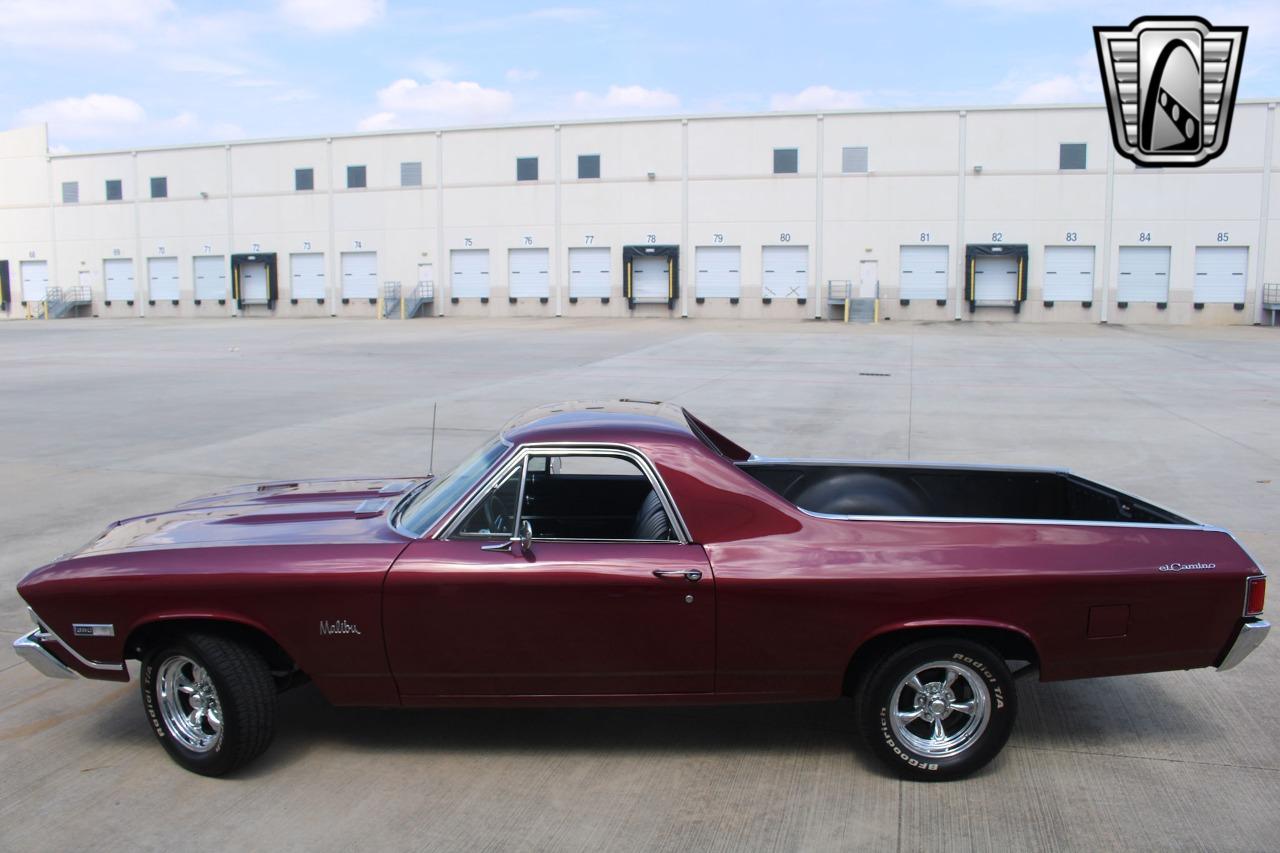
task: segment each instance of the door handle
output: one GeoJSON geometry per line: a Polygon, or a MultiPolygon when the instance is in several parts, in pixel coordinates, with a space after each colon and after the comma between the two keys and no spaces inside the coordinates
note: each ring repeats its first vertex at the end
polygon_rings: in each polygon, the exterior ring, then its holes
{"type": "Polygon", "coordinates": [[[682,577],[690,582],[696,582],[702,579],[703,575],[701,571],[696,569],[688,570],[666,569],[656,569],[651,573],[656,577],[662,579],[672,579],[682,577]]]}

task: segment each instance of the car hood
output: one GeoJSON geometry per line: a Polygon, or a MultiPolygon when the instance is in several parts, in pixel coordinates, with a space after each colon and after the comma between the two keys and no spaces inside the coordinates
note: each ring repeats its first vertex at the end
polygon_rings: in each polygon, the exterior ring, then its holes
{"type": "Polygon", "coordinates": [[[183,503],[171,510],[130,517],[116,522],[72,557],[90,556],[129,550],[202,546],[236,546],[370,543],[405,539],[390,529],[385,516],[405,494],[429,477],[281,481],[237,486],[183,503]]]}

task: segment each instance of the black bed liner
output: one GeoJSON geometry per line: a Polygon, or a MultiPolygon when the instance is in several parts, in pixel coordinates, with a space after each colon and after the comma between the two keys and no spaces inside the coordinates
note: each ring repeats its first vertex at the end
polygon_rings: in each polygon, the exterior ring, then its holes
{"type": "Polygon", "coordinates": [[[1064,471],[1053,470],[901,465],[879,465],[755,460],[739,463],[741,469],[785,499],[810,512],[834,515],[1018,519],[1022,520],[1124,522],[1146,524],[1194,524],[1190,520],[1136,498],[1064,471]]]}

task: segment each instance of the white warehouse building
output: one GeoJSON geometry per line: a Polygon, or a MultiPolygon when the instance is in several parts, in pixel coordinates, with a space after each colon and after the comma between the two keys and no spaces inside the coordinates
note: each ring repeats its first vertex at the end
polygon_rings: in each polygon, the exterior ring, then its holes
{"type": "Polygon", "coordinates": [[[1280,147],[1272,101],[1238,102],[1226,153],[1199,169],[1140,169],[1114,153],[1105,109],[1099,105],[700,116],[393,132],[69,154],[50,153],[44,126],[0,132],[0,278],[6,319],[69,315],[114,317],[365,316],[401,311],[415,315],[811,318],[838,317],[844,295],[878,296],[881,319],[1245,324],[1266,321],[1280,286],[1280,186],[1271,178],[1280,147]]]}

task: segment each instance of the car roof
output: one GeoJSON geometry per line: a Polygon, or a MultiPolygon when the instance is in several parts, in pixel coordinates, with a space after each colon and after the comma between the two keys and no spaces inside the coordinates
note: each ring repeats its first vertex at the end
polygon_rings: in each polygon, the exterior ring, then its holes
{"type": "Polygon", "coordinates": [[[687,438],[694,437],[683,408],[670,403],[627,399],[605,401],[569,401],[535,407],[509,420],[501,429],[501,435],[506,441],[516,444],[568,441],[593,441],[612,442],[627,441],[646,435],[656,438],[676,435],[687,438]]]}

